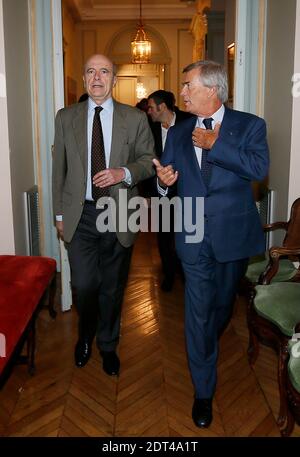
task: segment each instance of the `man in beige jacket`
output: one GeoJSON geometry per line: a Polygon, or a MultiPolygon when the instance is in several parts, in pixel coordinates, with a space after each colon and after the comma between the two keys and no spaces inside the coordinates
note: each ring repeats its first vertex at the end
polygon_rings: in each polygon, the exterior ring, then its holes
{"type": "Polygon", "coordinates": [[[119,103],[112,99],[112,90],[116,82],[116,73],[114,65],[105,55],[93,55],[86,61],[83,77],[85,88],[90,98],[85,102],[76,104],[60,110],[56,116],[53,164],[53,205],[58,235],[65,241],[71,268],[72,287],[75,293],[77,309],[79,314],[79,338],[75,348],[75,362],[78,367],[83,367],[89,360],[93,338],[96,334],[96,342],[103,360],[103,370],[111,376],[119,373],[120,362],[116,352],[119,337],[121,306],[130,264],[130,260],[135,234],[128,230],[120,230],[118,216],[114,231],[100,232],[97,228],[97,219],[106,208],[96,205],[98,198],[104,196],[114,200],[118,215],[119,207],[119,191],[126,191],[128,200],[137,195],[137,183],[154,175],[152,160],[154,156],[153,137],[145,114],[135,108],[119,103]],[[103,165],[95,169],[95,162],[103,165]]]}

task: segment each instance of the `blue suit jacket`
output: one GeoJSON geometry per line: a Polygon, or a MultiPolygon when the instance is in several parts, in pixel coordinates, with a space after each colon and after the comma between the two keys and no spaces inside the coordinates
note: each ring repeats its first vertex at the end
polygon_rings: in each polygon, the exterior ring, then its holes
{"type": "MultiPolygon", "coordinates": [[[[196,117],[184,121],[170,129],[161,162],[164,165],[171,164],[179,173],[177,185],[177,193],[180,198],[191,197],[193,212],[193,223],[196,223],[196,197],[204,197],[204,221],[205,229],[210,237],[215,257],[219,262],[232,261],[252,256],[264,252],[264,236],[258,212],[253,197],[251,180],[261,181],[268,173],[269,160],[268,147],[266,139],[266,126],[264,120],[254,115],[225,108],[225,112],[218,138],[208,156],[212,166],[211,178],[208,188],[204,185],[192,141],[192,132],[195,127],[196,117]]],[[[175,234],[176,249],[180,258],[187,263],[195,263],[199,257],[201,242],[193,243],[187,242],[186,236],[191,234],[183,227],[181,231],[175,234]]],[[[182,218],[187,210],[182,203],[182,218]]]]}

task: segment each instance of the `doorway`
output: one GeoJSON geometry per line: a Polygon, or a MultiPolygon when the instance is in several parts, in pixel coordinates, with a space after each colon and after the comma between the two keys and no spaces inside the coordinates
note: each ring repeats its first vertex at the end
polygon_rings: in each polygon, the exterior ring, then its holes
{"type": "MultiPolygon", "coordinates": [[[[40,48],[44,50],[42,57],[37,56],[36,68],[42,68],[44,77],[40,79],[48,82],[49,92],[41,91],[41,99],[47,96],[46,104],[53,101],[53,92],[55,97],[55,111],[64,104],[63,55],[61,16],[61,0],[52,0],[50,4],[42,2],[37,3],[40,14],[36,14],[36,38],[40,48]],[[44,18],[49,16],[48,27],[52,27],[52,34],[55,39],[51,43],[48,38],[51,34],[45,34],[44,18]],[[48,5],[49,15],[45,16],[42,6],[48,5]],[[53,72],[48,72],[50,67],[53,72]],[[53,86],[54,90],[50,91],[53,86]]],[[[144,65],[122,64],[120,59],[115,59],[120,64],[118,68],[119,84],[115,89],[114,96],[119,100],[135,105],[142,95],[146,96],[156,89],[162,89],[169,86],[171,57],[168,53],[167,47],[161,39],[160,42],[163,47],[165,65],[157,63],[144,65]]],[[[241,7],[241,0],[236,0],[236,6],[239,13],[237,17],[236,47],[238,59],[235,72],[235,106],[241,109],[246,109],[245,92],[245,77],[246,71],[249,67],[249,61],[253,62],[257,56],[257,48],[250,49],[246,47],[248,32],[258,24],[258,0],[245,2],[250,10],[241,7]]],[[[67,309],[71,302],[69,282],[68,264],[66,256],[62,249],[61,254],[62,283],[65,306],[62,308],[67,309]]],[[[52,137],[53,123],[53,112],[48,110],[42,110],[46,119],[41,119],[39,138],[52,137]]],[[[50,169],[51,158],[48,151],[41,150],[39,163],[46,164],[50,169]]],[[[95,34],[90,30],[85,33],[86,45],[90,43],[96,46],[95,34]]],[[[255,84],[246,86],[249,94],[249,99],[256,99],[257,90],[255,84]]],[[[44,170],[45,166],[39,171],[41,183],[49,183],[49,174],[44,170]]],[[[76,65],[74,80],[81,81],[81,63],[75,59],[76,65]]],[[[47,211],[51,206],[50,194],[46,193],[47,203],[42,210],[46,213],[45,221],[49,219],[47,211]]],[[[52,221],[42,228],[47,233],[52,231],[52,221]]],[[[47,254],[53,256],[54,248],[50,245],[47,254]]],[[[115,38],[114,43],[122,42],[119,35],[115,38]]],[[[107,46],[110,51],[114,51],[112,44],[107,46]]],[[[263,40],[260,40],[259,47],[263,48],[263,40]]],[[[179,67],[183,67],[181,58],[179,67]]],[[[262,76],[260,84],[262,85],[264,80],[262,76]]],[[[73,29],[72,34],[77,37],[73,29]]]]}
{"type": "Polygon", "coordinates": [[[160,64],[141,64],[139,65],[133,64],[118,65],[117,77],[118,75],[117,83],[113,90],[113,97],[120,102],[135,106],[141,99],[146,98],[153,92],[159,89],[164,89],[164,65],[160,64]]]}

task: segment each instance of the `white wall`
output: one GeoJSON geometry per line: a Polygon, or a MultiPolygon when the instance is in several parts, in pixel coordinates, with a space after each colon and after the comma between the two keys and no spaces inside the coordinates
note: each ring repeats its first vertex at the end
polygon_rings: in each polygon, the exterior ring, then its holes
{"type": "MultiPolygon", "coordinates": [[[[286,220],[288,213],[289,182],[291,165],[291,139],[293,119],[293,100],[291,92],[291,78],[294,71],[295,37],[296,0],[289,0],[283,4],[281,0],[269,0],[267,6],[266,64],[265,83],[265,117],[268,128],[268,137],[271,160],[269,180],[269,187],[275,191],[275,209],[274,220],[286,220]]],[[[299,129],[299,117],[297,129],[299,129]]],[[[293,122],[297,122],[296,117],[293,122]]]]}
{"type": "Polygon", "coordinates": [[[300,130],[299,126],[300,116],[300,85],[299,87],[300,79],[300,1],[297,2],[296,19],[295,53],[294,58],[294,72],[297,76],[298,84],[296,97],[293,98],[292,125],[291,150],[290,157],[290,168],[289,185],[288,210],[289,210],[294,200],[300,197],[300,180],[299,176],[300,164],[300,130]]]}
{"type": "Polygon", "coordinates": [[[0,0],[0,120],[1,118],[0,127],[1,148],[0,159],[0,209],[1,213],[0,224],[0,254],[14,254],[15,250],[13,224],[12,199],[11,189],[10,168],[9,143],[8,132],[7,107],[6,91],[5,68],[4,34],[3,19],[3,2],[0,0]]]}
{"type": "Polygon", "coordinates": [[[28,11],[27,0],[3,0],[4,38],[7,93],[7,105],[9,133],[11,180],[13,206],[15,249],[17,254],[26,255],[26,233],[24,203],[24,193],[35,184],[32,131],[31,88],[28,11]]]}

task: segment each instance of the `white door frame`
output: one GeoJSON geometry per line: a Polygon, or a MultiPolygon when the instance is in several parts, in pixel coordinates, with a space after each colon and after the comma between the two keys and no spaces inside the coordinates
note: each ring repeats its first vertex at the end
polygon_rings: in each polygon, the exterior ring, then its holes
{"type": "MultiPolygon", "coordinates": [[[[236,0],[236,40],[234,108],[263,115],[263,108],[264,64],[265,55],[264,51],[265,41],[264,21],[265,17],[266,0],[236,0]]],[[[54,99],[55,97],[55,114],[59,108],[64,107],[64,85],[63,62],[62,23],[61,0],[51,0],[53,51],[54,99]]],[[[60,243],[62,286],[62,311],[70,309],[72,304],[72,297],[70,283],[70,270],[67,255],[63,243],[60,243]]]]}
{"type": "MultiPolygon", "coordinates": [[[[60,109],[64,107],[64,80],[63,57],[63,43],[62,20],[61,0],[51,0],[52,26],[53,58],[53,72],[54,94],[54,106],[55,114],[60,109]]],[[[61,306],[63,312],[71,309],[72,303],[70,268],[67,253],[63,243],[60,239],[61,281],[61,288],[62,292],[61,297],[61,306]]]]}
{"type": "Polygon", "coordinates": [[[53,218],[51,198],[51,177],[52,159],[51,152],[54,136],[54,118],[58,109],[64,106],[64,102],[62,32],[61,0],[28,0],[30,22],[31,38],[32,95],[33,100],[35,151],[36,180],[41,192],[40,201],[41,223],[43,255],[49,256],[56,259],[61,273],[61,307],[63,311],[70,310],[72,303],[72,297],[70,283],[70,271],[67,256],[62,242],[58,243],[56,231],[53,222],[53,218]]]}
{"type": "Polygon", "coordinates": [[[265,81],[265,45],[266,29],[265,24],[267,0],[236,0],[236,28],[235,33],[236,43],[235,66],[234,101],[234,108],[238,110],[249,112],[263,116],[264,85],[265,81]]]}

